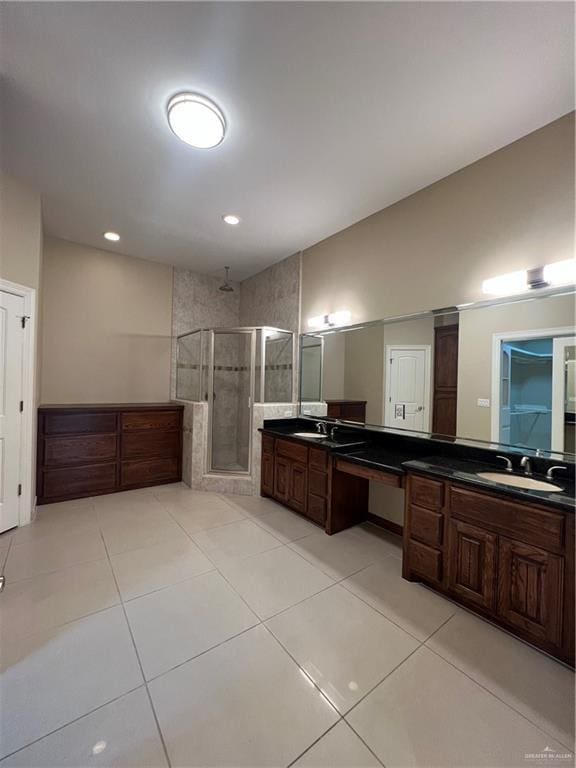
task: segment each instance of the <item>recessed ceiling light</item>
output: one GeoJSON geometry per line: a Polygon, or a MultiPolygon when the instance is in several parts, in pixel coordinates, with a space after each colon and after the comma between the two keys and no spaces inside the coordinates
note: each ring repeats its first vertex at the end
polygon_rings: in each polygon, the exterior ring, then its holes
{"type": "Polygon", "coordinates": [[[120,239],[120,235],[117,233],[112,231],[108,231],[103,234],[104,238],[108,240],[114,242],[118,242],[120,239]]]}
{"type": "Polygon", "coordinates": [[[191,93],[181,93],[174,96],[168,103],[167,114],[169,124],[173,132],[184,142],[197,148],[213,148],[223,141],[226,131],[226,124],[223,114],[217,105],[202,95],[191,93]]]}
{"type": "Polygon", "coordinates": [[[232,214],[227,214],[222,217],[225,223],[234,226],[239,224],[241,220],[239,216],[232,214]]]}

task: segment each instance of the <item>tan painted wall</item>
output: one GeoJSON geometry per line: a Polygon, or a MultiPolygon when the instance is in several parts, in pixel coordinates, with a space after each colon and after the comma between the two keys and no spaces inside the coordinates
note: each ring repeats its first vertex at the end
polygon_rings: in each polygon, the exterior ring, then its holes
{"type": "Polygon", "coordinates": [[[20,181],[7,175],[2,175],[0,179],[0,277],[25,286],[38,289],[40,285],[42,256],[42,230],[40,197],[20,181]]]}
{"type": "Polygon", "coordinates": [[[482,280],[513,270],[569,258],[573,256],[574,216],[574,117],[572,113],[306,250],[303,257],[302,288],[302,323],[309,317],[345,309],[352,311],[352,323],[479,300],[482,280]]]}
{"type": "Polygon", "coordinates": [[[574,326],[575,306],[574,296],[561,296],[502,306],[460,312],[457,429],[458,436],[486,440],[491,440],[491,409],[477,406],[477,398],[491,398],[492,351],[493,334],[514,331],[574,326]]]}
{"type": "Polygon", "coordinates": [[[144,402],[165,401],[169,399],[172,291],[172,270],[169,266],[54,239],[47,239],[44,246],[41,390],[41,400],[44,404],[102,402],[144,402]]]}

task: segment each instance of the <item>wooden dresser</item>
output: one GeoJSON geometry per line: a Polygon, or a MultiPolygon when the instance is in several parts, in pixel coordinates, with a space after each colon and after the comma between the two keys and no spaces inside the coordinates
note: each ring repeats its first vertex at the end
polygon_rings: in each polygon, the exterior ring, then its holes
{"type": "Polygon", "coordinates": [[[38,412],[37,498],[39,504],[110,493],[152,485],[180,481],[182,466],[182,424],[183,406],[171,403],[161,404],[122,404],[41,406],[38,412]]]}

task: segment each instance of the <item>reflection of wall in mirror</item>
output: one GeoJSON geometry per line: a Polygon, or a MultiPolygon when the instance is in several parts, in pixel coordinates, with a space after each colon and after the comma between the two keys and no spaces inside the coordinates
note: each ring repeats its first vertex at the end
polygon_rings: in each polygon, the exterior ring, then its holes
{"type": "Polygon", "coordinates": [[[491,408],[478,406],[478,401],[492,400],[492,355],[494,334],[572,326],[574,322],[575,301],[574,294],[550,298],[542,298],[529,301],[462,311],[460,315],[460,330],[458,380],[458,405],[457,436],[491,441],[491,408]]]}

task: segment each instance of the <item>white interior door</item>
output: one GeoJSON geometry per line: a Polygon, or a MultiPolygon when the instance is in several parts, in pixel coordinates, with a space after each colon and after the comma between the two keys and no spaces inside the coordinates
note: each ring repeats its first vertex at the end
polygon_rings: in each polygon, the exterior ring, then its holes
{"type": "Polygon", "coordinates": [[[421,431],[428,431],[429,426],[428,405],[430,359],[430,347],[388,347],[387,352],[387,360],[385,426],[421,431]]]}
{"type": "Polygon", "coordinates": [[[553,339],[552,403],[551,450],[561,452],[566,451],[565,442],[565,430],[566,414],[573,414],[576,410],[576,361],[575,356],[576,336],[555,338],[553,339]]]}
{"type": "Polygon", "coordinates": [[[23,341],[22,317],[24,313],[24,298],[0,290],[0,533],[19,524],[19,493],[21,458],[21,418],[20,403],[22,399],[23,341]]]}

